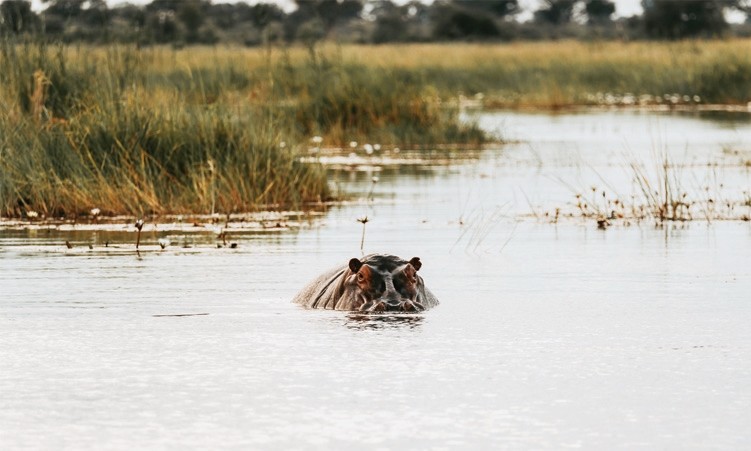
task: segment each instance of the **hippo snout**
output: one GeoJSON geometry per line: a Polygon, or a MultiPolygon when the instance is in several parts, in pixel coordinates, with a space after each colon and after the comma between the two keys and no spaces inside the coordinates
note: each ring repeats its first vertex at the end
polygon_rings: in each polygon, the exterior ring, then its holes
{"type": "Polygon", "coordinates": [[[418,312],[426,309],[419,302],[408,299],[380,299],[373,302],[363,304],[359,310],[362,312],[418,312]]]}

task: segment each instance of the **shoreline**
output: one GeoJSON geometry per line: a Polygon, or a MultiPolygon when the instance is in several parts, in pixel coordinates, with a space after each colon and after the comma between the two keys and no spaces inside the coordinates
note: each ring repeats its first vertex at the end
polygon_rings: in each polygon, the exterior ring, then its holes
{"type": "Polygon", "coordinates": [[[569,112],[579,113],[584,112],[607,112],[611,111],[628,112],[644,112],[661,113],[678,112],[682,113],[707,112],[751,114],[751,102],[745,105],[741,104],[678,104],[674,105],[662,104],[637,105],[617,104],[603,104],[591,105],[574,103],[554,106],[518,105],[502,105],[487,107],[481,105],[467,104],[461,104],[462,111],[491,112],[503,111],[524,113],[524,112],[547,113],[553,114],[569,112]]]}

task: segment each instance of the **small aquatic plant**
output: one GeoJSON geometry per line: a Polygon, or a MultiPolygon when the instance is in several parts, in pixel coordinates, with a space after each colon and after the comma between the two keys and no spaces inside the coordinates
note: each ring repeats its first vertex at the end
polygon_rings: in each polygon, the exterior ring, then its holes
{"type": "Polygon", "coordinates": [[[624,224],[651,220],[659,227],[668,222],[687,222],[699,218],[710,222],[714,220],[748,220],[749,214],[740,210],[745,206],[751,207],[751,199],[745,191],[733,200],[725,192],[725,185],[719,181],[714,165],[709,165],[707,178],[716,182],[708,183],[699,189],[686,186],[685,178],[682,173],[685,165],[672,162],[665,153],[658,156],[652,164],[653,170],[649,170],[650,165],[642,162],[632,162],[628,164],[634,190],[629,196],[620,196],[595,186],[575,193],[575,198],[571,208],[561,211],[561,207],[557,207],[554,214],[546,213],[544,217],[552,222],[557,222],[560,216],[584,218],[594,220],[600,229],[605,229],[617,221],[624,224]]]}
{"type": "Polygon", "coordinates": [[[597,228],[603,230],[607,229],[611,224],[608,218],[600,216],[601,217],[598,217],[596,221],[597,223],[597,228]]]}
{"type": "Polygon", "coordinates": [[[368,216],[364,216],[357,219],[358,222],[362,223],[363,227],[362,226],[362,231],[360,249],[363,254],[364,254],[364,244],[366,228],[366,224],[370,221],[369,220],[368,216]]]}
{"type": "Polygon", "coordinates": [[[138,219],[134,224],[137,230],[137,234],[136,249],[137,251],[139,249],[141,233],[144,223],[143,219],[138,219]]]}
{"type": "Polygon", "coordinates": [[[661,223],[667,221],[684,221],[691,220],[692,216],[690,211],[691,205],[687,200],[687,193],[682,186],[680,169],[682,167],[671,162],[667,153],[663,153],[655,160],[656,170],[653,177],[647,171],[644,164],[633,162],[629,165],[632,171],[632,178],[636,184],[642,196],[641,200],[647,209],[649,215],[661,223]]]}

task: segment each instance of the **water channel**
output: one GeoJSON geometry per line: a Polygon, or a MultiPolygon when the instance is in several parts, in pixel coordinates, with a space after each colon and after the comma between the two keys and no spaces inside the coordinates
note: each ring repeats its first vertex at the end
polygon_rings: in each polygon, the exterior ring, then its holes
{"type": "Polygon", "coordinates": [[[372,448],[649,449],[739,449],[751,445],[751,259],[751,222],[704,219],[700,208],[691,220],[656,227],[653,220],[617,221],[602,231],[593,219],[577,216],[576,196],[634,199],[632,161],[643,162],[647,173],[666,155],[681,168],[677,176],[689,197],[714,196],[717,203],[733,203],[731,215],[744,216],[743,196],[751,189],[751,116],[623,111],[557,114],[488,112],[475,119],[510,142],[463,156],[438,156],[413,165],[405,157],[359,156],[331,171],[332,184],[353,199],[292,227],[232,231],[237,248],[217,248],[214,231],[182,225],[145,225],[144,252],[134,254],[132,224],[103,228],[80,225],[56,229],[18,224],[0,229],[0,449],[205,449],[372,448]],[[413,315],[363,315],[302,309],[288,302],[316,274],[361,255],[362,216],[368,216],[363,251],[422,257],[422,277],[442,303],[434,309],[413,315]],[[156,238],[169,238],[174,245],[158,251],[156,238]],[[550,220],[555,209],[573,216],[550,220]]]}

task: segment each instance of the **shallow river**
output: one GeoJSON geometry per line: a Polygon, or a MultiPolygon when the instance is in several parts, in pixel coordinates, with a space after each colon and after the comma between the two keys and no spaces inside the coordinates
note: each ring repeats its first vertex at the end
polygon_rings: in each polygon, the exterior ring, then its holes
{"type": "Polygon", "coordinates": [[[144,228],[147,250],[138,257],[131,251],[134,232],[18,230],[0,230],[0,449],[204,449],[371,448],[646,449],[738,449],[751,447],[751,223],[697,220],[656,229],[650,220],[598,230],[593,220],[570,218],[552,224],[541,212],[573,203],[575,192],[594,186],[627,194],[632,187],[623,163],[668,152],[687,164],[684,173],[699,192],[710,178],[719,176],[727,199],[749,189],[750,116],[724,117],[626,112],[560,115],[489,113],[479,116],[480,124],[520,143],[485,150],[475,158],[454,160],[450,165],[390,168],[377,172],[331,171],[340,189],[360,197],[297,229],[233,234],[237,249],[217,249],[214,234],[144,228]],[[366,316],[326,311],[307,311],[288,302],[316,274],[361,255],[362,226],[355,218],[368,216],[363,250],[421,257],[423,278],[442,303],[437,308],[418,315],[366,316]],[[154,251],[156,236],[193,244],[154,251]],[[104,252],[105,240],[123,246],[124,252],[104,252]]]}

